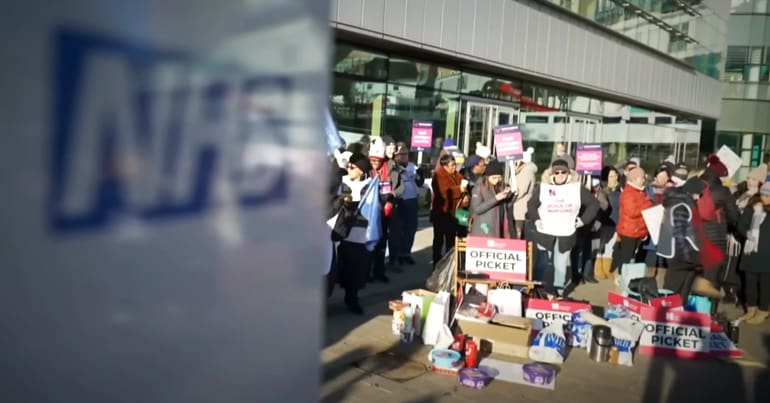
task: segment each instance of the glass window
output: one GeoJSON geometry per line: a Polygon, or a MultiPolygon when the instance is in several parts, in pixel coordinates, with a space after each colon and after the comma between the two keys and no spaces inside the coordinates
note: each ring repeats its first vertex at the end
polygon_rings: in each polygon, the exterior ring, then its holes
{"type": "Polygon", "coordinates": [[[417,86],[423,86],[445,91],[460,91],[462,83],[460,71],[427,63],[419,62],[411,60],[399,58],[392,58],[389,60],[388,81],[393,82],[417,86]]]}
{"type": "Polygon", "coordinates": [[[649,122],[649,118],[645,116],[643,117],[633,116],[635,117],[631,117],[628,119],[628,123],[633,124],[648,124],[649,122]]]}
{"type": "Polygon", "coordinates": [[[734,71],[742,72],[745,65],[746,65],[748,58],[749,47],[729,46],[727,49],[726,57],[725,70],[727,72],[736,72],[734,71]]]}
{"type": "Polygon", "coordinates": [[[455,93],[444,92],[429,88],[404,85],[388,84],[387,89],[387,112],[384,118],[383,134],[389,135],[397,141],[403,141],[408,144],[411,138],[411,128],[414,120],[433,121],[433,138],[441,138],[454,137],[459,109],[459,95],[455,93]]]}
{"type": "Polygon", "coordinates": [[[386,83],[365,81],[340,75],[335,75],[332,86],[332,91],[330,97],[331,111],[339,130],[364,135],[379,135],[381,131],[381,123],[385,113],[386,97],[386,83]]]}
{"type": "Polygon", "coordinates": [[[335,47],[333,72],[369,78],[375,80],[386,80],[388,65],[386,55],[372,52],[360,49],[344,44],[337,44],[335,47]]]}
{"type": "Polygon", "coordinates": [[[656,116],[655,119],[655,124],[658,125],[671,124],[672,122],[672,117],[666,116],[656,116]]]}
{"type": "Polygon", "coordinates": [[[470,95],[480,97],[518,103],[522,94],[521,86],[518,82],[505,80],[471,73],[462,72],[461,91],[470,95]]]}
{"type": "Polygon", "coordinates": [[[549,118],[548,116],[536,115],[527,115],[525,119],[525,123],[548,123],[549,118]]]}

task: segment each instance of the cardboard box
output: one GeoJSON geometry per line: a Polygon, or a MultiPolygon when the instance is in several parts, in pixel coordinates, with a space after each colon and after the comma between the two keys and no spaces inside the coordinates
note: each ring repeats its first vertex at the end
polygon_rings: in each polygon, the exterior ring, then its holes
{"type": "Polygon", "coordinates": [[[460,331],[476,339],[480,339],[485,340],[492,344],[492,353],[524,358],[528,358],[529,354],[529,348],[531,344],[532,321],[528,319],[523,319],[524,328],[517,328],[491,323],[482,323],[458,319],[457,322],[460,331]]]}

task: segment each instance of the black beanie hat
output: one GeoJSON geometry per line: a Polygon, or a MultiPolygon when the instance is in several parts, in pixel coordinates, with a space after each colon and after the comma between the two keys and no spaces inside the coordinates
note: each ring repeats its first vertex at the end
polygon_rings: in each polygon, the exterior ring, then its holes
{"type": "Polygon", "coordinates": [[[569,171],[569,166],[567,162],[565,160],[561,159],[555,159],[551,164],[551,169],[558,168],[556,167],[563,168],[569,171]]]}
{"type": "Polygon", "coordinates": [[[503,175],[504,171],[504,165],[498,161],[491,161],[487,166],[485,172],[485,176],[499,175],[503,175]]]}
{"type": "Polygon", "coordinates": [[[365,173],[369,173],[372,169],[372,167],[368,157],[360,153],[353,153],[349,158],[349,163],[354,165],[365,173]]]}

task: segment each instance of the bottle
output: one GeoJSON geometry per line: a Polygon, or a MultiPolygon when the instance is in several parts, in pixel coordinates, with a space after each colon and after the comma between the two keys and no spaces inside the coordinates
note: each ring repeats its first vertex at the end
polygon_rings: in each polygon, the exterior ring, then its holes
{"type": "Polygon", "coordinates": [[[609,356],[609,363],[614,366],[618,365],[619,359],[619,351],[618,347],[614,346],[610,349],[609,356]]]}
{"type": "Polygon", "coordinates": [[[478,364],[478,345],[472,340],[468,340],[465,344],[465,364],[466,368],[475,368],[478,364]]]}
{"type": "Polygon", "coordinates": [[[403,332],[409,333],[409,332],[413,331],[413,322],[414,312],[411,306],[405,306],[403,310],[404,320],[403,332]]]}

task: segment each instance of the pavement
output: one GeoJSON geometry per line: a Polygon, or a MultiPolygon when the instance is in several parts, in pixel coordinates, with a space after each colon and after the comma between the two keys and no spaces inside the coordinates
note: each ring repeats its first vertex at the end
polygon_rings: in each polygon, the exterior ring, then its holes
{"type": "MultiPolygon", "coordinates": [[[[591,361],[584,350],[571,350],[558,370],[555,391],[549,391],[495,380],[484,390],[470,390],[459,385],[456,377],[428,372],[428,354],[430,347],[419,344],[402,344],[391,332],[391,315],[386,301],[399,298],[403,290],[422,287],[431,270],[430,253],[432,231],[422,219],[421,228],[417,233],[413,255],[419,264],[406,267],[405,273],[392,273],[390,284],[371,284],[360,294],[366,315],[357,316],[345,313],[340,290],[329,300],[324,346],[322,350],[322,384],[320,401],[325,402],[405,402],[418,403],[451,402],[543,401],[556,402],[699,402],[770,402],[770,320],[759,326],[741,325],[740,346],[746,356],[739,360],[712,359],[695,361],[635,355],[633,367],[612,366],[591,361]]],[[[598,308],[606,305],[607,292],[614,286],[610,280],[596,284],[580,285],[571,296],[576,299],[589,301],[598,308]]],[[[723,310],[734,317],[741,313],[734,306],[723,306],[723,310]]],[[[505,360],[504,356],[493,357],[505,360]]]]}

